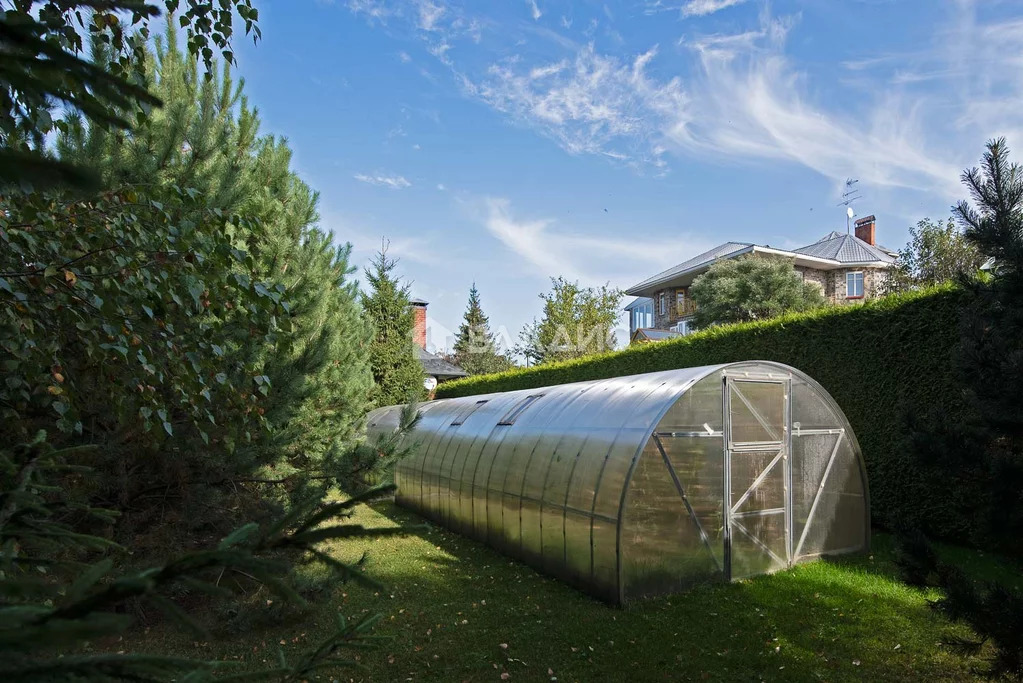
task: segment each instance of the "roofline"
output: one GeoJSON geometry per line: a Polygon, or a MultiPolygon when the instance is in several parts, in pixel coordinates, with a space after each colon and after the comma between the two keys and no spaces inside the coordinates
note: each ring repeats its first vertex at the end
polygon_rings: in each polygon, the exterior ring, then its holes
{"type": "Polygon", "coordinates": [[[633,307],[645,301],[649,301],[652,303],[652,297],[637,297],[636,299],[625,306],[623,310],[631,311],[633,307]]]}
{"type": "Polygon", "coordinates": [[[803,254],[799,252],[777,249],[766,246],[755,245],[754,250],[766,253],[792,257],[798,259],[810,261],[824,265],[837,266],[844,265],[839,261],[834,259],[830,259],[803,254]]]}
{"type": "Polygon", "coordinates": [[[654,287],[665,283],[691,273],[699,271],[721,260],[741,255],[753,251],[756,245],[750,244],[735,251],[724,254],[711,260],[659,279],[651,279],[641,282],[624,291],[626,295],[632,296],[649,298],[648,295],[642,294],[637,292],[644,291],[648,291],[650,287],[654,287]]]}
{"type": "Polygon", "coordinates": [[[894,267],[894,265],[896,264],[882,261],[866,261],[862,262],[844,262],[840,264],[844,268],[859,268],[868,267],[886,269],[894,267]]]}
{"type": "Polygon", "coordinates": [[[803,254],[802,253],[753,244],[684,270],[656,280],[651,279],[635,285],[623,292],[627,295],[642,298],[650,298],[651,294],[644,294],[640,292],[648,292],[652,293],[660,286],[685,276],[705,270],[719,261],[730,259],[752,252],[757,252],[788,257],[798,260],[825,266],[829,269],[852,267],[866,267],[889,268],[894,264],[882,261],[846,262],[803,254]]]}

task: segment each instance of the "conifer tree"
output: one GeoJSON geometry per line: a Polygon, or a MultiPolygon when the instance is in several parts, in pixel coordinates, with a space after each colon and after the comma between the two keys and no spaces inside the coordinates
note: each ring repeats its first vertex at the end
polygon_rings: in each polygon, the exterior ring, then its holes
{"type": "MultiPolygon", "coordinates": [[[[956,369],[971,410],[950,425],[944,415],[924,416],[912,434],[912,447],[921,468],[938,466],[942,472],[956,472],[959,478],[989,482],[983,497],[973,503],[975,518],[964,520],[971,532],[969,540],[978,545],[997,548],[1018,558],[1023,552],[1018,540],[1023,534],[1023,167],[1011,162],[1004,138],[989,142],[982,167],[966,171],[961,177],[973,200],[960,202],[953,210],[966,238],[981,252],[995,258],[994,278],[966,283],[971,299],[964,308],[956,369]]],[[[1023,677],[1023,592],[1008,582],[975,582],[956,567],[943,561],[926,540],[926,519],[904,530],[900,546],[901,564],[906,580],[939,586],[945,594],[937,604],[954,618],[965,619],[982,638],[994,644],[990,673],[995,677],[1023,677]]],[[[981,643],[961,643],[979,649],[981,643]]],[[[957,482],[947,482],[951,490],[957,482]]]]}
{"type": "Polygon", "coordinates": [[[479,293],[474,282],[470,289],[467,308],[454,345],[454,362],[471,375],[500,372],[508,369],[513,365],[509,359],[498,351],[495,335],[490,329],[488,317],[483,313],[479,293]]]}
{"type": "Polygon", "coordinates": [[[271,283],[272,294],[284,299],[288,308],[278,319],[284,331],[271,346],[259,335],[223,346],[225,355],[260,369],[261,417],[266,429],[228,443],[229,457],[207,457],[201,444],[168,476],[160,458],[135,444],[128,454],[108,452],[112,460],[139,458],[133,482],[115,477],[117,485],[131,489],[118,494],[129,499],[162,476],[189,481],[183,505],[228,489],[225,484],[239,478],[271,480],[287,484],[301,480],[300,474],[331,473],[335,457],[354,441],[367,407],[372,386],[368,348],[371,331],[362,311],[349,257],[350,246],[334,247],[330,236],[318,229],[317,195],[291,171],[291,152],[285,140],[259,134],[259,114],[247,104],[242,84],[233,81],[229,67],[212,70],[208,79],[179,47],[175,29],[171,26],[142,64],[148,88],[166,104],[129,133],[87,125],[73,116],[56,144],[63,160],[98,169],[104,185],[123,188],[145,178],[144,193],[168,207],[179,203],[178,194],[184,192],[208,211],[246,216],[250,227],[233,226],[232,241],[247,254],[243,277],[271,283]]]}
{"type": "MultiPolygon", "coordinates": [[[[159,5],[138,0],[21,0],[5,4],[0,16],[0,42],[4,59],[0,65],[0,184],[30,184],[40,188],[67,185],[90,188],[94,182],[93,169],[53,159],[47,149],[46,135],[63,128],[59,112],[84,113],[93,124],[127,130],[151,108],[160,106],[162,101],[137,82],[135,68],[150,39],[150,24],[160,13],[159,5]],[[91,39],[104,49],[83,54],[91,39]]],[[[163,0],[163,8],[186,31],[188,52],[211,69],[216,49],[228,63],[235,61],[231,41],[240,23],[254,39],[259,39],[258,12],[250,0],[190,0],[184,8],[178,0],[163,0]]]]}
{"type": "Polygon", "coordinates": [[[377,406],[392,405],[420,399],[424,393],[422,365],[416,357],[412,335],[414,323],[414,316],[410,303],[409,288],[393,274],[398,262],[387,257],[385,245],[364,272],[371,291],[363,294],[363,307],[374,328],[374,337],[370,347],[370,354],[373,377],[376,385],[374,401],[377,406]]]}

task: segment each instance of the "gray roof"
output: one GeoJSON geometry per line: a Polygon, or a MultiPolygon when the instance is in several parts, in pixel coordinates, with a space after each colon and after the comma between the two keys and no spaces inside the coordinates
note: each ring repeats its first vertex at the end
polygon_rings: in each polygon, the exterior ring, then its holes
{"type": "Polygon", "coordinates": [[[469,374],[462,369],[437,355],[429,352],[417,345],[415,347],[417,357],[423,366],[425,374],[441,379],[455,377],[463,377],[469,374]]]}
{"type": "MultiPolygon", "coordinates": [[[[790,251],[749,243],[727,242],[651,277],[627,289],[625,294],[638,295],[646,289],[660,284],[694,271],[699,271],[720,259],[732,258],[757,248],[833,261],[836,267],[846,263],[867,263],[882,262],[891,265],[895,260],[894,253],[880,245],[872,246],[853,235],[832,231],[813,244],[790,251]]],[[[632,302],[631,307],[638,302],[632,302]]]]}
{"type": "Polygon", "coordinates": [[[628,291],[638,290],[650,285],[673,277],[708,264],[721,258],[730,256],[738,252],[751,248],[753,244],[749,243],[727,242],[673,267],[657,274],[631,287],[628,291]]]}
{"type": "Polygon", "coordinates": [[[792,250],[796,253],[814,257],[833,260],[843,263],[856,263],[879,262],[892,263],[894,258],[877,246],[873,246],[851,234],[843,234],[833,231],[813,244],[792,250]]]}
{"type": "Polygon", "coordinates": [[[410,303],[415,306],[427,306],[429,302],[422,299],[413,297],[409,299],[410,303]]]}
{"type": "Polygon", "coordinates": [[[653,299],[649,297],[638,297],[624,307],[624,310],[630,311],[640,305],[647,304],[653,305],[653,299]]]}
{"type": "Polygon", "coordinates": [[[636,330],[633,336],[636,337],[642,336],[651,341],[658,341],[682,336],[682,333],[672,330],[668,330],[649,328],[641,328],[636,330]]]}

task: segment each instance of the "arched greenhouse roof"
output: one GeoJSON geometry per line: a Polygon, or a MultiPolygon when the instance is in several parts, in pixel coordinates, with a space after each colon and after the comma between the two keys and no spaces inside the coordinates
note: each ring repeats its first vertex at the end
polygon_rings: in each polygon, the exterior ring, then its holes
{"type": "MultiPolygon", "coordinates": [[[[769,362],[755,361],[666,371],[523,390],[433,401],[420,406],[421,418],[410,437],[416,445],[414,454],[397,463],[397,503],[612,602],[676,591],[695,581],[716,577],[731,579],[772,571],[824,554],[863,550],[870,544],[866,473],[855,437],[839,407],[817,383],[794,368],[769,362]]],[[[401,406],[373,410],[367,421],[371,437],[395,430],[401,406]]]]}

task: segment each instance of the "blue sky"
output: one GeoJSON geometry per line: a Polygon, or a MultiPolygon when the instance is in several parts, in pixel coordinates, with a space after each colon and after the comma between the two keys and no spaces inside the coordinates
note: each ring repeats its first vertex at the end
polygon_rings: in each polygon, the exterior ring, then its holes
{"type": "Polygon", "coordinates": [[[877,214],[879,242],[894,249],[905,244],[909,226],[926,216],[942,219],[964,194],[957,181],[962,168],[977,164],[986,139],[1001,134],[1023,150],[1023,2],[988,0],[787,0],[635,0],[619,3],[518,0],[455,2],[444,0],[263,0],[259,5],[263,41],[237,51],[249,98],[261,111],[265,131],[288,137],[299,174],[321,193],[322,224],[340,242],[350,241],[362,266],[386,237],[415,296],[430,300],[430,343],[444,349],[461,319],[470,285],[475,280],[494,328],[507,328],[510,338],[540,311],[539,294],[557,274],[591,285],[607,282],[623,288],[724,241],[748,241],[791,249],[845,226],[844,207],[836,206],[846,177],[858,178],[863,199],[854,206],[859,215],[877,214]]]}

